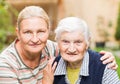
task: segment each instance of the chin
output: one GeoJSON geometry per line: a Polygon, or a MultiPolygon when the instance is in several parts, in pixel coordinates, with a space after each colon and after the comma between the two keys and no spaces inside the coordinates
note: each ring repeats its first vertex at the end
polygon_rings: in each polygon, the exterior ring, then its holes
{"type": "Polygon", "coordinates": [[[67,61],[69,63],[73,63],[77,61],[71,60],[64,60],[67,61]]]}
{"type": "Polygon", "coordinates": [[[30,49],[29,51],[32,53],[38,53],[42,51],[42,49],[30,49]]]}

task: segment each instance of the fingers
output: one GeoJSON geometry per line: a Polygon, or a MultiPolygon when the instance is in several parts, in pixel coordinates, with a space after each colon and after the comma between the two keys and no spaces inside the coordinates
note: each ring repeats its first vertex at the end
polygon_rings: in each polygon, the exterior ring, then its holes
{"type": "Polygon", "coordinates": [[[118,65],[116,64],[115,66],[110,69],[117,70],[118,69],[118,65]]]}
{"type": "Polygon", "coordinates": [[[114,62],[115,58],[113,57],[107,56],[109,57],[107,57],[102,60],[103,62],[103,64],[111,63],[114,62]]]}
{"type": "Polygon", "coordinates": [[[113,53],[107,52],[99,59],[104,62],[102,63],[104,64],[111,63],[111,62],[115,61],[115,57],[111,54],[113,53]]]}
{"type": "Polygon", "coordinates": [[[112,69],[115,70],[119,67],[118,66],[116,62],[115,58],[111,52],[101,51],[100,54],[105,54],[99,59],[101,60],[103,64],[108,64],[107,67],[112,69]]]}
{"type": "Polygon", "coordinates": [[[48,64],[51,65],[52,65],[53,61],[54,61],[55,57],[50,56],[49,61],[48,59],[48,64]]]}
{"type": "Polygon", "coordinates": [[[52,67],[53,72],[55,72],[56,66],[57,66],[57,62],[55,62],[52,67]]]}
{"type": "Polygon", "coordinates": [[[108,64],[107,67],[107,68],[111,68],[111,69],[115,70],[119,67],[118,66],[114,60],[113,62],[108,64]]]}
{"type": "Polygon", "coordinates": [[[53,72],[55,71],[57,64],[58,63],[53,61],[55,60],[55,57],[50,57],[50,58],[47,65],[49,69],[53,72]],[[53,63],[54,62],[54,65],[53,63]]]}
{"type": "Polygon", "coordinates": [[[42,84],[53,84],[54,77],[54,73],[57,63],[55,61],[54,65],[53,62],[55,58],[53,57],[51,57],[51,59],[50,57],[46,66],[43,70],[43,75],[42,84]],[[53,64],[53,66],[51,65],[53,64]]]}
{"type": "Polygon", "coordinates": [[[107,53],[105,52],[107,51],[102,50],[98,53],[103,54],[107,53]]]}

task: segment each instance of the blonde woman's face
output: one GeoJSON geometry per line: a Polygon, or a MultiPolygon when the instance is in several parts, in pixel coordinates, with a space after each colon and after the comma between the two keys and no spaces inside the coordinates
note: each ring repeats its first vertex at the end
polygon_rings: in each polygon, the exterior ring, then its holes
{"type": "Polygon", "coordinates": [[[37,17],[32,17],[34,18],[30,18],[22,20],[22,22],[20,24],[20,30],[21,31],[17,30],[17,34],[18,38],[20,41],[21,47],[22,45],[23,50],[31,53],[37,53],[41,51],[45,46],[49,35],[49,29],[47,28],[48,26],[44,19],[37,17]]]}
{"type": "Polygon", "coordinates": [[[63,32],[60,37],[58,41],[58,44],[62,58],[70,63],[77,63],[83,59],[84,55],[84,54],[86,51],[86,50],[88,47],[83,34],[79,31],[74,31],[76,32],[63,32]]]}

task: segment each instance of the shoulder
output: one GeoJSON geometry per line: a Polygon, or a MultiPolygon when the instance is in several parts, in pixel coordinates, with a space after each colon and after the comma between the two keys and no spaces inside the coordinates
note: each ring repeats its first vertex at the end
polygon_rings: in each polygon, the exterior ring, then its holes
{"type": "Polygon", "coordinates": [[[92,50],[88,50],[89,56],[89,60],[90,64],[92,64],[98,66],[105,66],[103,67],[107,66],[103,64],[100,59],[102,55],[101,54],[97,52],[92,50]]]}
{"type": "Polygon", "coordinates": [[[102,83],[108,84],[106,83],[113,84],[120,84],[120,83],[119,77],[116,70],[113,70],[106,67],[104,73],[102,83]]]}
{"type": "Polygon", "coordinates": [[[92,59],[98,59],[99,61],[101,56],[103,56],[99,53],[95,51],[89,49],[88,52],[90,57],[94,58],[92,59]]]}
{"type": "Polygon", "coordinates": [[[47,43],[45,48],[49,53],[51,56],[57,56],[59,52],[58,47],[56,42],[49,40],[47,40],[47,43]]]}
{"type": "Polygon", "coordinates": [[[49,46],[54,47],[52,46],[56,47],[57,45],[57,43],[53,41],[49,40],[47,40],[47,46],[49,46]]]}
{"type": "Polygon", "coordinates": [[[14,43],[11,44],[5,49],[1,52],[0,57],[0,67],[3,66],[10,66],[8,67],[12,66],[16,66],[18,63],[17,55],[18,55],[14,46],[14,43]]]}
{"type": "Polygon", "coordinates": [[[52,44],[50,43],[55,44],[57,43],[51,40],[47,40],[47,44],[52,44]]]}
{"type": "Polygon", "coordinates": [[[102,79],[106,65],[103,64],[100,59],[101,55],[97,52],[92,50],[88,50],[88,53],[89,53],[89,72],[91,77],[92,76],[94,78],[94,80],[96,80],[99,79],[100,82],[102,79]],[[94,76],[98,75],[97,77],[94,76]],[[99,75],[98,74],[99,74],[99,75]],[[95,77],[95,78],[94,78],[95,77]]]}

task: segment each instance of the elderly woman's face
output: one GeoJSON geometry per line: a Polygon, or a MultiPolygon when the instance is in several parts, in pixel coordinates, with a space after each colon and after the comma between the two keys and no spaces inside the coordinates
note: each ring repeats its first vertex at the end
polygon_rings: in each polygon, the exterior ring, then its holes
{"type": "Polygon", "coordinates": [[[86,51],[86,50],[88,47],[85,40],[84,36],[80,31],[76,31],[74,32],[63,32],[60,37],[58,41],[58,45],[60,50],[60,52],[64,60],[65,60],[72,63],[74,62],[74,63],[82,60],[84,56],[84,54],[86,51]]]}

